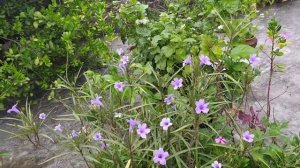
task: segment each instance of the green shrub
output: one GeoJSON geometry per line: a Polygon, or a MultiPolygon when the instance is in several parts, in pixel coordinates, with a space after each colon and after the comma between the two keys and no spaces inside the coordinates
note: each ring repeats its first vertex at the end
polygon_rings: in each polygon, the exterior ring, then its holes
{"type": "Polygon", "coordinates": [[[25,10],[20,12],[12,21],[8,22],[3,18],[0,20],[4,23],[0,30],[0,35],[5,42],[6,47],[2,47],[2,53],[0,65],[0,76],[4,79],[9,80],[0,82],[0,90],[4,97],[17,97],[27,95],[34,90],[47,89],[51,86],[54,80],[67,72],[71,75],[78,71],[80,67],[91,68],[102,66],[112,57],[107,42],[112,40],[114,36],[114,30],[109,21],[109,13],[106,12],[108,8],[106,2],[74,0],[76,1],[64,1],[63,4],[57,4],[55,0],[46,8],[39,10],[29,6],[25,10]],[[7,83],[12,83],[10,89],[7,88],[7,83]]]}
{"type": "MultiPolygon", "coordinates": [[[[128,34],[127,42],[135,47],[133,51],[133,55],[138,62],[144,65],[149,64],[159,73],[157,74],[166,80],[161,83],[167,82],[167,79],[181,68],[183,60],[189,56],[197,57],[202,54],[206,55],[215,62],[216,69],[221,73],[218,77],[211,79],[219,83],[218,88],[224,87],[227,88],[227,92],[221,93],[231,101],[234,97],[241,100],[246,91],[239,86],[246,86],[259,73],[249,70],[248,65],[241,60],[248,59],[250,54],[256,54],[257,50],[245,44],[245,34],[249,34],[252,27],[254,26],[249,23],[256,17],[256,11],[252,9],[243,10],[244,5],[249,5],[245,3],[238,2],[235,10],[224,7],[225,1],[193,1],[193,4],[181,1],[177,3],[171,2],[165,4],[167,9],[156,18],[149,19],[145,10],[140,10],[138,17],[134,18],[135,15],[128,15],[132,5],[122,7],[128,10],[120,10],[119,16],[122,20],[131,19],[136,19],[136,24],[134,20],[126,26],[126,29],[121,29],[121,33],[128,34]],[[227,80],[230,76],[241,85],[238,86],[232,83],[221,82],[227,80]],[[243,18],[237,15],[243,13],[243,18]],[[223,73],[229,75],[229,77],[222,75],[223,73]],[[143,23],[144,19],[148,22],[143,23]]],[[[179,74],[187,77],[191,75],[190,68],[185,68],[179,74]]],[[[137,3],[134,8],[144,8],[144,5],[137,3]]]]}
{"type": "MultiPolygon", "coordinates": [[[[233,37],[226,43],[221,42],[214,34],[205,34],[200,36],[200,53],[207,54],[206,60],[199,59],[198,55],[190,55],[190,62],[186,61],[182,64],[184,58],[177,58],[172,55],[165,58],[171,58],[176,62],[181,63],[171,71],[165,71],[157,66],[158,62],[137,62],[142,58],[134,51],[128,55],[120,54],[121,58],[118,62],[112,61],[105,75],[91,71],[85,71],[86,82],[80,87],[75,87],[66,80],[57,83],[59,88],[69,90],[73,104],[67,108],[72,110],[72,115],[64,120],[76,120],[80,129],[59,131],[61,143],[81,155],[89,167],[209,167],[213,164],[219,163],[226,167],[239,167],[243,168],[264,167],[299,167],[299,137],[295,136],[292,140],[282,134],[281,130],[287,127],[287,123],[270,122],[267,117],[259,118],[257,113],[250,107],[250,114],[244,114],[248,109],[242,107],[243,94],[247,93],[248,86],[257,74],[259,62],[256,49],[246,45],[239,40],[238,36],[232,36],[246,26],[238,27],[234,29],[230,28],[234,22],[227,22],[220,15],[225,27],[225,34],[233,37]],[[165,152],[161,162],[157,162],[157,151],[160,147],[165,152]],[[220,46],[233,49],[224,50],[219,54],[209,49],[220,46]],[[165,120],[170,120],[171,124],[163,125],[165,120]],[[223,64],[222,71],[216,66],[223,64]],[[232,105],[239,104],[238,108],[232,105]],[[213,57],[209,54],[213,52],[213,57]],[[143,127],[147,124],[147,129],[143,127]],[[144,130],[145,135],[140,130],[144,130]]],[[[285,46],[286,39],[280,35],[280,24],[273,18],[269,23],[268,30],[268,37],[272,38],[280,49],[285,46]]],[[[161,50],[154,57],[164,57],[165,53],[161,50]]],[[[144,44],[136,43],[136,51],[142,46],[146,50],[144,44]]],[[[143,31],[136,31],[137,35],[143,31]]],[[[169,24],[167,19],[164,23],[169,24]]],[[[150,44],[147,49],[151,50],[150,44]]]]}

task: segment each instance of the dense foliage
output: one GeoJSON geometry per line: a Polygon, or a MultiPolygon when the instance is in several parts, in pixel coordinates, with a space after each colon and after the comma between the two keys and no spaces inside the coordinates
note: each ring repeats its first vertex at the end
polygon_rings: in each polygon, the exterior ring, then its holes
{"type": "MultiPolygon", "coordinates": [[[[16,125],[20,132],[10,132],[14,137],[27,139],[37,147],[43,147],[40,139],[45,138],[52,142],[58,142],[71,150],[46,161],[74,152],[81,155],[87,167],[211,167],[215,168],[228,167],[254,168],[263,167],[286,167],[295,168],[300,166],[300,137],[288,138],[281,133],[282,129],[287,127],[287,123],[269,122],[270,114],[267,110],[265,118],[257,113],[263,109],[254,109],[247,101],[250,85],[259,72],[260,60],[262,51],[270,61],[270,83],[274,72],[281,67],[274,63],[274,59],[285,54],[281,51],[287,45],[287,35],[281,32],[281,26],[276,19],[270,20],[266,34],[268,38],[265,44],[253,49],[246,41],[255,35],[255,28],[251,23],[257,13],[252,1],[224,0],[166,1],[156,4],[145,4],[132,0],[123,4],[119,2],[109,4],[93,1],[65,1],[62,6],[54,2],[46,8],[39,11],[30,9],[14,18],[14,33],[21,37],[20,42],[11,45],[6,53],[4,64],[12,66],[11,62],[28,69],[35,68],[45,79],[45,83],[36,83],[44,88],[48,88],[49,81],[55,79],[54,74],[65,74],[65,68],[70,69],[78,67],[85,63],[98,65],[96,60],[106,63],[107,73],[103,74],[90,70],[84,73],[85,82],[81,85],[65,76],[56,81],[55,90],[68,90],[73,105],[66,106],[73,114],[60,116],[59,120],[74,121],[78,127],[71,129],[65,128],[63,121],[52,129],[58,135],[54,137],[40,133],[39,128],[45,125],[44,121],[48,119],[48,115],[42,113],[35,116],[30,110],[29,105],[23,110],[19,109],[16,104],[6,112],[17,114],[17,118],[6,118],[19,121],[16,125]],[[114,59],[105,42],[113,36],[113,27],[118,31],[119,37],[131,47],[119,48],[114,59]],[[34,60],[31,67],[22,63],[26,57],[34,60]],[[160,10],[153,12],[153,5],[161,6],[160,10]],[[42,29],[33,33],[25,28],[42,29]],[[69,60],[66,64],[60,61],[65,58],[69,60]],[[114,22],[115,28],[109,24],[114,22]],[[34,53],[39,52],[38,58],[34,53]],[[89,57],[93,61],[86,61],[89,57]],[[111,10],[109,14],[104,11],[111,10]],[[29,32],[30,38],[26,39],[29,32]]],[[[22,71],[26,83],[34,79],[28,71],[22,71]]],[[[272,107],[268,96],[268,109],[272,107]]],[[[271,91],[271,84],[267,90],[271,91]]]]}
{"type": "MultiPolygon", "coordinates": [[[[1,80],[0,85],[1,98],[10,97],[29,96],[34,90],[47,89],[51,86],[53,81],[60,75],[67,73],[70,75],[75,74],[81,66],[92,68],[100,66],[104,64],[112,57],[107,42],[112,40],[115,31],[109,21],[109,15],[106,11],[108,7],[105,2],[91,1],[79,1],[64,1],[64,4],[59,4],[54,1],[45,8],[37,9],[31,5],[23,5],[27,8],[18,13],[9,14],[10,11],[2,10],[8,12],[2,14],[1,20],[2,26],[0,30],[0,34],[2,42],[0,69],[0,77],[7,80],[1,80]]],[[[4,9],[8,6],[4,5],[4,9]]]]}
{"type": "MultiPolygon", "coordinates": [[[[257,50],[245,44],[246,34],[253,33],[253,25],[249,24],[256,15],[255,9],[244,11],[245,17],[241,18],[232,16],[231,13],[235,14],[243,8],[245,4],[239,3],[232,12],[229,8],[225,8],[221,3],[204,3],[200,0],[198,3],[194,2],[193,6],[189,6],[188,3],[172,3],[168,4],[166,12],[161,12],[157,18],[148,20],[145,12],[143,17],[135,18],[138,22],[131,27],[130,32],[125,29],[126,33],[130,36],[128,40],[135,48],[133,55],[139,63],[144,65],[149,64],[154,68],[163,79],[162,83],[167,82],[168,78],[182,67],[182,62],[188,55],[197,56],[202,54],[206,55],[215,62],[216,73],[224,73],[232,77],[243,86],[250,82],[256,74],[248,69],[248,65],[241,60],[249,58],[250,54],[255,54],[257,50]],[[196,16],[196,12],[201,13],[196,16]]],[[[238,100],[244,91],[234,85],[227,83],[228,92],[226,96],[232,101],[237,98],[238,100]],[[237,94],[232,92],[238,92],[237,94]]],[[[191,69],[186,68],[179,73],[186,77],[191,75],[191,69]]],[[[218,80],[228,80],[227,76],[220,75],[218,80]]],[[[126,10],[122,10],[119,16],[127,16],[126,10]]],[[[145,8],[143,4],[135,6],[135,8],[145,8]]],[[[131,4],[127,4],[129,10],[131,4]]]]}
{"type": "MultiPolygon", "coordinates": [[[[33,93],[42,90],[48,89],[52,86],[52,82],[60,76],[67,72],[71,76],[77,72],[81,66],[92,68],[105,64],[112,56],[107,46],[107,42],[112,41],[115,29],[120,33],[120,37],[124,42],[132,40],[142,46],[147,46],[150,42],[144,39],[150,37],[155,47],[157,41],[161,47],[167,41],[172,40],[171,45],[176,44],[171,50],[167,45],[163,48],[168,57],[171,52],[184,55],[190,47],[200,42],[200,37],[192,37],[196,34],[209,33],[213,32],[216,27],[220,22],[211,11],[216,9],[225,17],[237,16],[240,13],[247,13],[256,7],[255,3],[261,4],[272,3],[272,1],[258,0],[206,0],[184,1],[147,1],[151,9],[146,5],[136,4],[137,1],[131,1],[122,5],[122,1],[118,2],[78,1],[34,0],[29,2],[24,0],[18,1],[12,0],[10,1],[1,1],[1,6],[0,21],[1,25],[0,30],[1,57],[0,62],[0,77],[7,80],[0,81],[0,106],[2,107],[4,99],[12,98],[12,100],[17,100],[21,98],[33,96],[33,93]],[[144,27],[139,27],[136,33],[136,26],[149,21],[147,16],[155,19],[160,18],[161,23],[150,24],[144,27]],[[164,31],[163,38],[157,35],[163,31],[164,21],[169,22],[168,30],[164,31]],[[181,44],[186,42],[188,49],[177,49],[181,44]],[[167,37],[169,33],[177,33],[171,37],[167,37]],[[180,26],[185,26],[180,29],[176,29],[180,26]],[[182,37],[176,37],[177,34],[182,37]]],[[[155,61],[160,62],[157,66],[161,69],[165,69],[163,64],[168,60],[168,64],[171,68],[175,60],[161,59],[156,58],[155,61]]],[[[154,46],[149,50],[144,51],[143,55],[147,56],[146,52],[158,52],[154,46]]],[[[198,48],[193,48],[191,52],[197,52],[198,48]]],[[[152,60],[151,55],[147,60],[152,60]]],[[[167,71],[172,71],[170,67],[167,71]]]]}

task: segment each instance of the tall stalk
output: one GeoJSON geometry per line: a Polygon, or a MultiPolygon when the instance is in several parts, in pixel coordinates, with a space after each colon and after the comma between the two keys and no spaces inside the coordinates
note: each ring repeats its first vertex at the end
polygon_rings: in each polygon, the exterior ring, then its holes
{"type": "Polygon", "coordinates": [[[131,143],[132,139],[132,134],[129,130],[129,135],[128,139],[129,137],[128,144],[129,150],[129,154],[131,162],[130,167],[133,168],[135,167],[134,162],[133,154],[132,145],[132,141],[131,143]]]}
{"type": "MultiPolygon", "coordinates": [[[[193,130],[194,128],[193,135],[193,136],[190,142],[190,146],[193,147],[197,147],[197,143],[199,136],[199,131],[200,119],[199,114],[196,113],[195,108],[195,103],[194,103],[196,100],[195,93],[193,89],[192,88],[190,94],[189,99],[190,105],[193,109],[194,110],[190,110],[194,113],[195,119],[193,125],[193,130]]],[[[192,77],[191,86],[194,88],[196,88],[197,83],[197,79],[199,76],[199,72],[202,70],[198,68],[200,67],[194,66],[192,66],[196,68],[193,70],[192,77]]],[[[195,167],[195,159],[193,159],[192,152],[189,152],[188,154],[189,168],[195,167]]]]}
{"type": "Polygon", "coordinates": [[[271,114],[271,100],[270,96],[271,90],[272,81],[274,70],[274,59],[275,61],[274,48],[275,43],[274,38],[274,34],[272,37],[272,45],[270,59],[270,63],[269,78],[268,84],[267,99],[267,119],[269,119],[271,114]]]}
{"type": "Polygon", "coordinates": [[[270,36],[271,44],[271,49],[270,54],[267,53],[263,51],[263,53],[267,55],[269,57],[270,61],[269,77],[267,95],[267,112],[266,110],[267,119],[270,119],[272,107],[271,102],[274,98],[271,98],[271,93],[272,81],[273,75],[277,68],[279,68],[280,71],[280,67],[277,67],[276,63],[275,65],[275,60],[276,56],[281,56],[283,55],[283,51],[282,53],[281,49],[286,46],[286,39],[287,37],[281,34],[279,34],[281,29],[281,26],[276,19],[272,18],[268,24],[268,31],[267,31],[269,38],[270,36]]]}
{"type": "Polygon", "coordinates": [[[88,162],[84,156],[84,154],[82,150],[83,149],[79,149],[79,152],[82,157],[84,160],[84,161],[86,164],[88,168],[91,168],[88,162]]]}

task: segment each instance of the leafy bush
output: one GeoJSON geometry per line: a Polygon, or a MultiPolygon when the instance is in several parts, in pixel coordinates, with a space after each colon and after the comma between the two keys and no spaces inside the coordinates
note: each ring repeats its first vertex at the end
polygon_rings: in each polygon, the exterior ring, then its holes
{"type": "MultiPolygon", "coordinates": [[[[139,59],[133,55],[127,56],[119,49],[120,58],[118,62],[112,63],[108,70],[108,74],[104,75],[90,71],[85,72],[86,82],[82,87],[74,87],[66,81],[58,84],[59,88],[70,90],[72,94],[73,106],[68,108],[72,110],[73,115],[65,120],[75,119],[80,126],[80,130],[59,130],[62,139],[61,143],[80,153],[89,167],[153,167],[161,165],[167,167],[219,167],[223,166],[232,167],[297,167],[299,155],[298,150],[300,144],[297,136],[291,141],[281,134],[281,130],[287,127],[286,123],[272,123],[265,117],[261,120],[251,107],[251,115],[236,113],[242,109],[235,109],[232,105],[241,99],[242,94],[233,94],[231,100],[226,97],[228,91],[228,84],[244,89],[248,86],[242,86],[237,76],[233,77],[228,74],[242,73],[234,69],[220,72],[217,65],[227,57],[217,60],[204,55],[199,57],[191,55],[185,59],[176,72],[168,72],[171,76],[160,76],[160,69],[155,69],[151,63],[143,64],[134,62],[139,59]],[[249,128],[240,125],[239,120],[249,123],[249,128]],[[223,79],[218,81],[220,74],[223,79]],[[188,75],[183,72],[188,71],[188,75]]],[[[244,70],[253,75],[259,66],[259,58],[255,55],[251,54],[252,50],[243,44],[236,44],[236,47],[229,52],[233,60],[232,64],[244,63],[244,70]]],[[[273,28],[280,27],[275,19],[269,22],[269,31],[276,34],[268,34],[270,38],[276,37],[275,41],[283,40],[278,31],[274,32],[273,28]]],[[[230,42],[224,44],[224,48],[231,46],[230,42]]],[[[201,45],[202,50],[207,48],[201,45]]]]}
{"type": "Polygon", "coordinates": [[[1,98],[10,97],[26,96],[36,89],[48,89],[59,75],[65,74],[67,70],[72,75],[82,66],[91,68],[101,66],[107,62],[112,56],[106,43],[114,38],[113,28],[108,19],[109,15],[106,11],[108,6],[105,2],[91,1],[77,1],[64,1],[63,4],[57,4],[55,0],[46,8],[38,10],[30,6],[16,16],[13,21],[8,23],[5,18],[1,21],[5,23],[1,30],[0,34],[4,40],[6,47],[2,47],[2,56],[0,64],[0,77],[7,81],[2,80],[0,83],[1,98]]]}
{"type": "MultiPolygon", "coordinates": [[[[244,11],[245,17],[241,18],[237,16],[237,12],[242,12],[242,8],[245,3],[238,3],[236,10],[232,11],[224,7],[221,2],[216,2],[202,3],[205,1],[195,1],[191,6],[188,2],[174,3],[169,3],[166,12],[161,12],[158,18],[147,19],[145,10],[142,17],[136,18],[137,23],[128,25],[130,32],[124,30],[125,34],[129,34],[128,43],[134,46],[133,54],[137,61],[143,65],[150,64],[164,80],[164,84],[171,75],[181,68],[182,61],[186,59],[188,55],[196,57],[202,54],[207,55],[215,64],[217,73],[222,73],[212,80],[219,81],[226,80],[230,77],[240,82],[240,86],[246,86],[259,73],[251,71],[243,60],[249,59],[249,55],[257,53],[257,50],[245,44],[245,36],[253,26],[249,23],[255,18],[256,14],[255,9],[244,11]]],[[[245,91],[231,83],[220,82],[217,88],[227,87],[226,97],[231,101],[237,95],[242,96],[237,98],[242,98],[245,91]]],[[[187,76],[191,75],[190,69],[186,68],[179,75],[187,76]]],[[[121,10],[119,16],[124,20],[126,20],[125,10],[121,10]]],[[[142,4],[136,4],[136,9],[137,7],[142,4]]],[[[127,6],[129,11],[131,6],[127,6]]],[[[129,15],[132,17],[135,15],[129,15]]]]}

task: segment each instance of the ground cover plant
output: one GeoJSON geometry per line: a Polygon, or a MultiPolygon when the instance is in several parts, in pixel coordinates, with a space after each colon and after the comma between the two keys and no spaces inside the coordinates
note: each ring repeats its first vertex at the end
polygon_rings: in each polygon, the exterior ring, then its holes
{"type": "MultiPolygon", "coordinates": [[[[78,153],[87,167],[191,167],[211,167],[215,168],[228,167],[239,167],[244,168],[251,167],[300,167],[300,142],[299,135],[291,138],[285,136],[281,133],[282,129],[287,127],[287,123],[270,122],[271,99],[268,95],[266,117],[257,114],[260,110],[254,108],[248,103],[247,98],[251,83],[259,73],[260,61],[264,56],[270,60],[270,82],[272,82],[272,74],[283,65],[274,63],[275,58],[283,55],[282,49],[286,44],[288,38],[285,33],[281,31],[281,26],[276,19],[269,20],[266,43],[257,49],[250,46],[245,42],[245,37],[252,29],[251,21],[256,15],[255,9],[245,11],[242,4],[236,11],[209,8],[209,4],[200,9],[205,9],[203,15],[192,17],[196,9],[182,8],[187,3],[165,3],[167,10],[152,18],[148,18],[146,5],[133,0],[126,3],[116,3],[117,12],[113,13],[113,22],[117,23],[121,38],[130,44],[130,48],[120,48],[114,52],[116,57],[109,60],[105,74],[89,70],[84,72],[85,83],[78,85],[79,76],[73,81],[64,76],[56,81],[56,90],[66,90],[70,93],[68,99],[72,101],[72,105],[65,105],[71,114],[58,116],[60,123],[52,128],[46,125],[44,121],[48,119],[47,115],[43,113],[33,115],[28,107],[24,110],[16,104],[6,111],[17,118],[5,118],[20,121],[14,126],[21,128],[21,132],[9,132],[15,137],[28,139],[37,147],[45,147],[39,142],[41,137],[70,149],[70,152],[63,153],[44,161],[41,165],[63,155],[78,153]],[[52,137],[39,133],[40,126],[46,126],[57,135],[52,137]],[[76,128],[64,128],[64,121],[72,120],[78,124],[76,128]],[[243,12],[243,18],[239,17],[236,12],[243,12]]],[[[271,93],[271,84],[268,89],[271,93]]]]}

